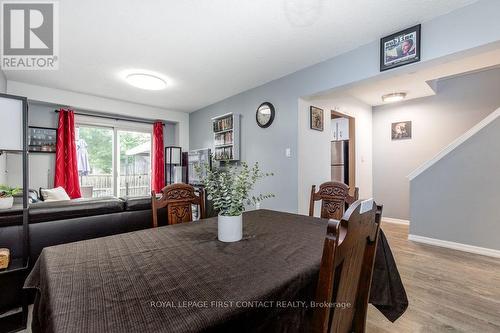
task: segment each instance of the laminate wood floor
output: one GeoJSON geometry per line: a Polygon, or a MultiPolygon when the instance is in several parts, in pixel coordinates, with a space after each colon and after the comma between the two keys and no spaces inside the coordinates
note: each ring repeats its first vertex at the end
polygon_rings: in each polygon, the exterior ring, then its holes
{"type": "Polygon", "coordinates": [[[383,222],[382,227],[388,239],[392,250],[409,299],[409,306],[405,314],[394,323],[389,322],[375,307],[369,306],[367,325],[367,333],[394,332],[476,332],[480,333],[493,332],[500,333],[500,259],[417,243],[407,240],[408,232],[408,226],[383,222]]]}

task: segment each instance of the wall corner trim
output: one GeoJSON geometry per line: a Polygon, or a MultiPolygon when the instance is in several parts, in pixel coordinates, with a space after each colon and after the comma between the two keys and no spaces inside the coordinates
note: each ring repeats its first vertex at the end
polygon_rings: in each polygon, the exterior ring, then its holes
{"type": "Polygon", "coordinates": [[[500,116],[500,108],[498,108],[470,129],[447,146],[431,159],[427,161],[410,173],[407,177],[410,181],[412,180],[425,171],[440,160],[459,146],[481,130],[500,116]]]}
{"type": "Polygon", "coordinates": [[[493,249],[481,247],[460,243],[443,240],[431,238],[426,237],[417,235],[409,234],[408,236],[408,240],[420,243],[437,246],[470,253],[483,255],[496,258],[500,258],[500,250],[493,249]]]}
{"type": "Polygon", "coordinates": [[[394,224],[409,225],[410,223],[410,221],[408,220],[395,218],[387,217],[382,217],[382,222],[384,222],[394,224]]]}

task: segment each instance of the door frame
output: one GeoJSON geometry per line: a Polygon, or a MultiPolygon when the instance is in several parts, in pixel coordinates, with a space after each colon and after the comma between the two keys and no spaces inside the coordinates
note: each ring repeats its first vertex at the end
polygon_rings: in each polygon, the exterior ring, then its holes
{"type": "Polygon", "coordinates": [[[330,119],[341,118],[347,118],[349,121],[349,162],[348,160],[349,166],[349,181],[347,185],[350,187],[351,195],[354,195],[354,190],[356,186],[356,147],[356,134],[355,130],[356,126],[355,122],[355,118],[346,114],[333,110],[331,110],[331,114],[330,119]]]}

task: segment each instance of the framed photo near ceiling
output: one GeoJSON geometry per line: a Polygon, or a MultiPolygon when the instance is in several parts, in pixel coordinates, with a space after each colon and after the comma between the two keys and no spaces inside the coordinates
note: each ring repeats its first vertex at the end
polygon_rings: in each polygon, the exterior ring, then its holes
{"type": "Polygon", "coordinates": [[[415,26],[382,38],[380,44],[380,71],[383,71],[401,66],[420,61],[421,45],[420,41],[421,31],[421,24],[415,26]]]}
{"type": "Polygon", "coordinates": [[[412,137],[412,122],[410,121],[402,121],[404,122],[400,122],[392,123],[391,128],[391,136],[392,140],[400,140],[411,139],[412,137]]]}
{"type": "Polygon", "coordinates": [[[324,110],[313,106],[310,106],[310,128],[314,130],[323,131],[324,127],[324,110]]]}

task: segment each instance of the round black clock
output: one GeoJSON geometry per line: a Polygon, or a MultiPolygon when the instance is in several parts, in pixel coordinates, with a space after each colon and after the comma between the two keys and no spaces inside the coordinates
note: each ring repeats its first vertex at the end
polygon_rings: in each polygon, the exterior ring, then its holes
{"type": "Polygon", "coordinates": [[[256,112],[256,121],[259,127],[264,128],[265,128],[269,127],[272,123],[274,119],[275,115],[275,111],[274,107],[271,103],[267,102],[263,102],[258,108],[256,112]]]}

